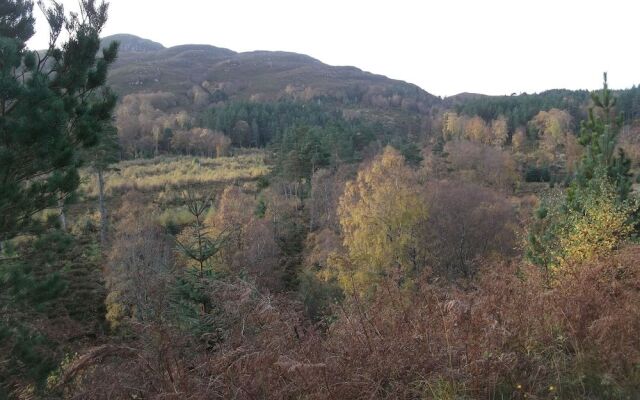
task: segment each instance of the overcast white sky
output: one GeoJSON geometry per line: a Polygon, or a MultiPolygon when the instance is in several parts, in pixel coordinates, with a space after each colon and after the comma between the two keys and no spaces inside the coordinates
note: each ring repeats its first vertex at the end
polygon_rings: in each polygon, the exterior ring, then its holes
{"type": "MultiPolygon", "coordinates": [[[[640,83],[639,20],[640,2],[633,0],[580,1],[576,0],[386,0],[328,0],[316,1],[294,0],[178,0],[111,0],[109,21],[103,34],[130,33],[159,42],[166,46],[191,43],[205,43],[238,51],[263,50],[283,50],[307,54],[331,65],[352,65],[368,71],[411,82],[436,95],[445,96],[463,92],[492,94],[531,93],[553,88],[594,89],[600,86],[602,71],[608,71],[612,88],[624,88],[640,83]]],[[[48,32],[40,11],[36,9],[37,33],[30,43],[31,48],[45,48],[48,32]]],[[[61,0],[68,10],[77,8],[78,0],[61,0]]]]}

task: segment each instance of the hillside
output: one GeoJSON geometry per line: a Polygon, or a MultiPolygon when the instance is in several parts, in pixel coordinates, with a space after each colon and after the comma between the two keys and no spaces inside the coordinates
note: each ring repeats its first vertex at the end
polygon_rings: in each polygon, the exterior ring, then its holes
{"type": "Polygon", "coordinates": [[[225,99],[266,101],[285,98],[304,100],[320,98],[335,100],[343,104],[361,104],[367,107],[398,109],[425,112],[439,102],[439,98],[412,84],[363,71],[354,67],[340,67],[327,65],[309,56],[290,52],[258,51],[237,53],[228,49],[205,45],[184,45],[167,48],[158,43],[131,35],[120,34],[103,38],[103,44],[116,40],[121,43],[119,58],[110,72],[109,81],[113,88],[122,96],[133,93],[162,91],[182,95],[204,95],[211,103],[225,99]]]}

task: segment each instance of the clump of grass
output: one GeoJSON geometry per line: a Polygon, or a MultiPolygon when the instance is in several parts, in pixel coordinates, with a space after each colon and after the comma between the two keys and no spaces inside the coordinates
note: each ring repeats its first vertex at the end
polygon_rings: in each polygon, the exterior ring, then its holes
{"type": "Polygon", "coordinates": [[[98,232],[100,228],[100,213],[96,210],[92,210],[84,213],[79,216],[73,222],[70,227],[70,231],[75,235],[79,235],[91,232],[98,232]]]}
{"type": "Polygon", "coordinates": [[[193,223],[194,219],[193,215],[184,206],[177,208],[171,208],[166,210],[160,214],[157,218],[157,222],[162,226],[166,228],[171,232],[177,232],[179,228],[191,223],[193,223]]]}

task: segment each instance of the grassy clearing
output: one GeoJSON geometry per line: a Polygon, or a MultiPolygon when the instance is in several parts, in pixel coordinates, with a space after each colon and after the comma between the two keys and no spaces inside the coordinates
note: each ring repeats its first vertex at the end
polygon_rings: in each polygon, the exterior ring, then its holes
{"type": "MultiPolygon", "coordinates": [[[[265,155],[261,151],[232,157],[210,158],[186,157],[160,157],[152,159],[133,160],[121,162],[115,166],[118,171],[109,172],[106,177],[106,196],[112,196],[133,189],[145,192],[152,192],[173,191],[192,186],[198,186],[252,180],[265,175],[269,172],[269,168],[264,161],[265,155]]],[[[97,177],[93,174],[86,173],[82,187],[83,193],[89,197],[98,197],[97,177]]]]}

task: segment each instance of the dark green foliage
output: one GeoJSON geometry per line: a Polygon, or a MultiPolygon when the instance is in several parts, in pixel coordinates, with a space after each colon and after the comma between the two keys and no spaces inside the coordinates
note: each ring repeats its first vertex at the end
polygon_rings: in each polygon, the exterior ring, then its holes
{"type": "Polygon", "coordinates": [[[624,119],[625,123],[640,119],[640,86],[634,86],[632,88],[616,92],[617,99],[616,106],[617,111],[621,113],[624,119]]]}
{"type": "Polygon", "coordinates": [[[6,261],[6,266],[2,273],[3,295],[7,296],[5,301],[13,303],[18,307],[29,307],[36,308],[40,311],[47,311],[55,305],[53,301],[66,289],[65,283],[61,280],[60,271],[54,271],[40,264],[49,265],[58,261],[65,252],[69,251],[72,240],[69,236],[56,232],[52,234],[45,235],[31,243],[31,249],[27,249],[28,253],[24,257],[33,263],[28,263],[19,261],[13,262],[6,261]]]}
{"type": "Polygon", "coordinates": [[[105,86],[107,69],[115,60],[117,53],[117,42],[103,50],[101,57],[97,56],[100,45],[99,34],[106,20],[107,5],[98,6],[93,2],[84,2],[82,15],[65,18],[62,6],[55,6],[47,11],[52,40],[49,48],[43,55],[24,50],[24,43],[31,33],[24,21],[31,21],[31,2],[11,2],[14,14],[9,14],[0,30],[8,36],[0,37],[0,180],[0,239],[5,239],[21,230],[28,229],[32,215],[37,211],[53,206],[70,195],[79,185],[78,168],[81,164],[79,150],[96,144],[111,118],[116,98],[105,86]],[[63,26],[70,30],[70,38],[61,48],[55,45],[63,26]]]}
{"type": "Polygon", "coordinates": [[[571,204],[577,189],[587,187],[590,181],[594,176],[597,169],[603,168],[609,178],[615,186],[620,200],[624,201],[630,193],[632,181],[632,176],[630,172],[631,162],[625,155],[623,150],[619,147],[616,156],[616,149],[617,139],[622,121],[622,115],[614,116],[616,101],[607,85],[607,76],[605,72],[603,90],[599,93],[592,93],[592,99],[594,106],[589,109],[588,119],[582,122],[579,141],[585,148],[584,156],[576,172],[576,178],[569,192],[569,200],[571,204]]]}
{"type": "Polygon", "coordinates": [[[551,177],[550,172],[547,166],[539,167],[532,166],[526,169],[525,176],[525,182],[551,182],[551,177]]]}
{"type": "Polygon", "coordinates": [[[187,272],[186,278],[191,278],[183,281],[183,286],[191,296],[190,300],[199,303],[201,308],[200,312],[202,316],[209,315],[215,306],[206,294],[206,290],[215,275],[212,262],[229,239],[233,232],[229,230],[224,230],[214,236],[211,232],[211,228],[206,226],[204,221],[213,201],[211,195],[199,197],[192,192],[188,191],[185,200],[188,211],[193,217],[194,223],[185,229],[176,241],[178,251],[195,264],[196,271],[187,272]]]}
{"type": "Polygon", "coordinates": [[[189,335],[204,340],[208,349],[224,340],[221,334],[222,330],[219,325],[224,321],[224,312],[216,302],[209,295],[211,290],[210,283],[223,278],[213,270],[206,270],[202,276],[195,270],[186,270],[175,279],[169,290],[169,306],[165,320],[155,322],[162,324],[172,325],[189,335]]]}
{"type": "Polygon", "coordinates": [[[535,211],[534,216],[534,222],[529,231],[527,241],[526,257],[535,265],[547,269],[557,261],[561,249],[559,247],[559,236],[564,224],[566,218],[562,218],[562,214],[567,212],[561,208],[562,199],[554,198],[546,198],[535,211]]]}
{"type": "Polygon", "coordinates": [[[439,156],[446,156],[444,151],[444,147],[446,143],[445,139],[441,136],[443,135],[438,135],[436,138],[432,148],[432,154],[439,156]]]}
{"type": "Polygon", "coordinates": [[[397,140],[396,139],[396,143],[392,143],[391,145],[400,151],[404,158],[407,164],[415,167],[419,165],[423,160],[420,149],[416,143],[411,141],[397,140]]]}
{"type": "Polygon", "coordinates": [[[300,215],[294,215],[290,214],[285,216],[276,227],[276,241],[282,253],[282,270],[284,271],[283,280],[284,285],[287,290],[292,290],[298,287],[298,277],[301,267],[305,240],[308,231],[306,223],[300,217],[300,215]]]}
{"type": "MultiPolygon", "coordinates": [[[[602,92],[592,94],[593,107],[589,109],[588,119],[581,124],[580,142],[586,149],[577,169],[576,174],[564,198],[556,198],[549,201],[544,201],[536,211],[535,218],[529,232],[527,256],[534,264],[547,268],[556,263],[565,249],[561,248],[560,242],[565,234],[575,222],[571,218],[572,214],[583,215],[590,204],[597,204],[598,199],[603,199],[606,195],[602,188],[609,184],[615,191],[619,205],[625,205],[630,195],[632,176],[630,172],[630,163],[621,148],[615,156],[616,140],[622,118],[614,116],[614,108],[616,101],[608,87],[606,72],[602,92]]],[[[634,223],[627,220],[627,224],[634,223]]]]}
{"type": "Polygon", "coordinates": [[[221,108],[215,108],[205,112],[202,118],[202,125],[210,129],[220,131],[231,138],[233,146],[246,147],[263,147],[270,143],[290,127],[297,125],[322,126],[334,119],[339,118],[340,114],[338,110],[328,110],[314,103],[306,103],[287,101],[264,103],[237,101],[228,104],[221,108]]]}
{"type": "Polygon", "coordinates": [[[34,220],[33,216],[72,197],[80,182],[78,170],[82,162],[83,152],[100,143],[104,132],[109,129],[116,98],[105,85],[108,67],[114,62],[117,54],[117,44],[113,44],[98,54],[100,46],[99,36],[107,17],[107,5],[90,0],[81,1],[81,13],[66,17],[62,6],[54,2],[52,8],[44,10],[51,29],[49,49],[39,53],[25,49],[25,43],[34,33],[31,1],[11,0],[0,2],[0,129],[0,242],[4,242],[22,233],[40,234],[15,251],[0,254],[0,334],[5,340],[0,341],[0,398],[11,394],[14,386],[33,385],[39,392],[47,376],[78,340],[99,330],[104,313],[104,293],[96,265],[98,256],[95,244],[89,239],[79,240],[59,231],[43,231],[43,224],[34,220]],[[70,35],[63,45],[56,44],[63,29],[70,35]]]}
{"type": "MultiPolygon", "coordinates": [[[[75,238],[61,231],[54,230],[18,246],[16,253],[22,257],[0,261],[0,307],[3,311],[0,317],[0,382],[13,383],[32,383],[41,388],[48,375],[57,367],[65,352],[70,351],[85,338],[94,337],[103,330],[105,310],[104,306],[105,292],[101,279],[101,271],[99,265],[99,255],[92,237],[75,238]]],[[[8,387],[0,384],[0,399],[12,390],[8,387]]]]}
{"type": "Polygon", "coordinates": [[[21,0],[9,1],[5,0],[0,3],[0,15],[4,17],[0,19],[0,37],[11,38],[15,38],[17,42],[23,45],[34,33],[34,19],[32,14],[33,4],[33,0],[21,0]]]}
{"type": "Polygon", "coordinates": [[[310,178],[314,171],[319,168],[326,167],[330,161],[330,155],[327,141],[328,138],[320,128],[311,128],[307,126],[298,126],[298,127],[287,129],[280,138],[276,159],[277,167],[277,172],[287,180],[295,181],[310,178]]]}
{"type": "MultiPolygon", "coordinates": [[[[488,122],[502,115],[507,117],[509,124],[509,131],[513,132],[517,126],[527,126],[528,122],[540,111],[547,111],[552,108],[566,110],[576,120],[583,120],[589,117],[585,110],[594,93],[583,90],[575,90],[555,89],[535,94],[524,94],[507,96],[476,96],[469,98],[448,98],[444,103],[446,107],[454,108],[458,112],[470,116],[478,115],[488,122]]],[[[616,111],[621,114],[624,122],[629,123],[640,118],[640,87],[634,86],[629,89],[616,91],[616,111]]]]}
{"type": "Polygon", "coordinates": [[[419,165],[422,160],[420,149],[415,140],[391,128],[386,127],[379,123],[373,123],[358,119],[348,120],[337,118],[322,126],[297,125],[286,130],[274,140],[273,146],[276,151],[276,162],[275,173],[288,179],[304,179],[309,180],[314,172],[321,168],[334,167],[344,163],[355,163],[361,161],[363,153],[371,146],[382,148],[391,143],[400,150],[410,164],[419,165]]]}
{"type": "Polygon", "coordinates": [[[510,133],[518,126],[525,126],[538,112],[555,108],[567,110],[575,120],[585,117],[580,107],[589,99],[589,92],[584,90],[576,91],[557,89],[547,91],[537,94],[526,94],[507,96],[483,96],[465,100],[458,104],[453,104],[458,112],[471,116],[477,115],[489,122],[503,114],[508,120],[510,133]]]}
{"type": "Polygon", "coordinates": [[[258,202],[254,211],[254,215],[255,215],[259,218],[264,218],[266,214],[267,209],[267,205],[263,197],[258,198],[258,202]]]}
{"type": "Polygon", "coordinates": [[[344,294],[338,283],[331,281],[327,282],[320,280],[313,271],[303,271],[298,278],[299,282],[298,292],[304,305],[305,313],[310,320],[314,322],[321,322],[330,323],[332,317],[332,306],[337,303],[341,302],[344,298],[344,294]]]}
{"type": "Polygon", "coordinates": [[[359,161],[363,150],[378,137],[384,140],[385,129],[379,125],[369,124],[359,121],[347,121],[338,117],[322,126],[296,125],[284,130],[275,140],[273,146],[276,151],[276,162],[275,173],[289,180],[310,179],[312,174],[320,168],[359,161]]]}
{"type": "Polygon", "coordinates": [[[361,161],[361,153],[373,142],[378,141],[379,147],[391,143],[401,151],[409,163],[417,166],[422,160],[419,146],[415,139],[408,136],[407,132],[414,130],[416,122],[408,116],[404,119],[397,119],[392,126],[384,126],[378,122],[370,122],[361,118],[346,119],[341,110],[328,101],[326,106],[319,102],[297,102],[284,100],[275,102],[263,103],[237,101],[205,112],[201,119],[201,124],[209,129],[221,131],[232,139],[232,145],[246,147],[262,147],[271,145],[275,152],[275,174],[289,181],[309,180],[312,174],[320,168],[361,161]]]}
{"type": "Polygon", "coordinates": [[[257,187],[258,191],[260,191],[268,187],[269,187],[270,183],[269,179],[265,176],[259,176],[257,180],[257,187]]]}
{"type": "Polygon", "coordinates": [[[111,165],[120,161],[120,148],[116,129],[112,124],[107,124],[102,130],[102,132],[95,145],[87,149],[82,155],[83,163],[92,166],[97,171],[99,170],[106,171],[111,165]]]}
{"type": "Polygon", "coordinates": [[[188,190],[185,200],[188,212],[192,215],[194,222],[183,232],[184,239],[180,240],[176,239],[179,251],[187,258],[194,261],[198,266],[200,275],[203,277],[206,270],[211,270],[211,261],[213,257],[217,255],[226,241],[228,240],[229,232],[225,231],[212,238],[210,234],[210,227],[205,226],[204,220],[211,207],[213,199],[210,195],[199,198],[192,192],[188,190]]]}

